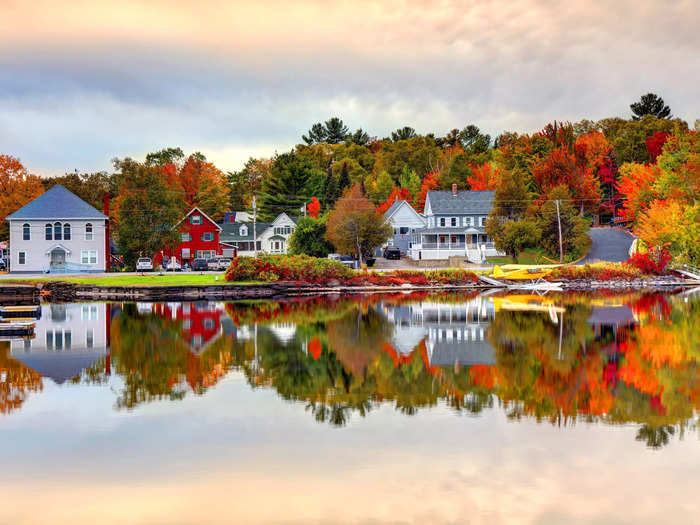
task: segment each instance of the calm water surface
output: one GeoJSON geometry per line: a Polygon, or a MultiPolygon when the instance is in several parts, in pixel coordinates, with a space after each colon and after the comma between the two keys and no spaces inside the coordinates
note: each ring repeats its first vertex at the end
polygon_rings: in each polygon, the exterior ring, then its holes
{"type": "Polygon", "coordinates": [[[692,295],[633,294],[617,295],[385,295],[278,302],[214,303],[83,303],[43,306],[34,338],[0,341],[0,444],[3,450],[0,483],[0,523],[700,523],[700,444],[697,431],[700,400],[700,298],[692,295]]]}

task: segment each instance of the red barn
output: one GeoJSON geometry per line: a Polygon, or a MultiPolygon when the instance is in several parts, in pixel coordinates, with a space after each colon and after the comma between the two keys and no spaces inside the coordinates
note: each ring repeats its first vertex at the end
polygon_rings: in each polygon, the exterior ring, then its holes
{"type": "Polygon", "coordinates": [[[219,236],[222,229],[216,222],[201,211],[198,207],[194,207],[175,227],[179,229],[180,241],[173,249],[165,248],[154,255],[154,266],[162,263],[162,258],[175,257],[182,266],[186,263],[191,266],[192,259],[197,258],[209,259],[217,255],[222,255],[222,250],[219,240],[219,236]]]}

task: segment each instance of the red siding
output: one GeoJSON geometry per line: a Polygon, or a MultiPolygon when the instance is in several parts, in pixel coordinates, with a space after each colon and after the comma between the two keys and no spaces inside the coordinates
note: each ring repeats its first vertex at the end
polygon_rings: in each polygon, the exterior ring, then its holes
{"type": "Polygon", "coordinates": [[[219,228],[198,211],[194,211],[181,222],[179,231],[180,235],[187,233],[190,235],[191,241],[181,242],[172,250],[165,248],[154,255],[154,265],[161,264],[161,253],[168,257],[174,256],[182,265],[183,261],[190,261],[196,257],[196,251],[213,251],[218,255],[222,255],[222,248],[219,242],[219,228]],[[190,224],[191,216],[201,215],[202,219],[202,224],[190,224]],[[213,234],[213,240],[209,241],[203,241],[201,236],[205,233],[209,233],[213,234]],[[183,251],[189,249],[189,256],[183,258],[183,251]]]}

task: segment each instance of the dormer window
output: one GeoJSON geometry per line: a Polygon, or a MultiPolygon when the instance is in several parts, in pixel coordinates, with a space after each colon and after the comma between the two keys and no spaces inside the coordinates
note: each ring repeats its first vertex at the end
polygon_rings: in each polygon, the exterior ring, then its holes
{"type": "Polygon", "coordinates": [[[202,216],[200,215],[191,215],[190,218],[190,224],[195,225],[203,224],[202,223],[202,216]]]}

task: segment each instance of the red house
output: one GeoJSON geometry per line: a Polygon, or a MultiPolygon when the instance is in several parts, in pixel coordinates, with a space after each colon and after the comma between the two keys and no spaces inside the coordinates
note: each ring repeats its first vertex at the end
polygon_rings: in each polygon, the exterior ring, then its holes
{"type": "Polygon", "coordinates": [[[194,206],[175,227],[180,230],[180,243],[173,248],[165,248],[154,255],[154,265],[162,264],[162,258],[175,257],[182,266],[186,263],[191,266],[192,259],[197,258],[209,259],[217,255],[222,255],[222,250],[219,240],[220,233],[222,229],[217,223],[198,208],[194,206]]]}

